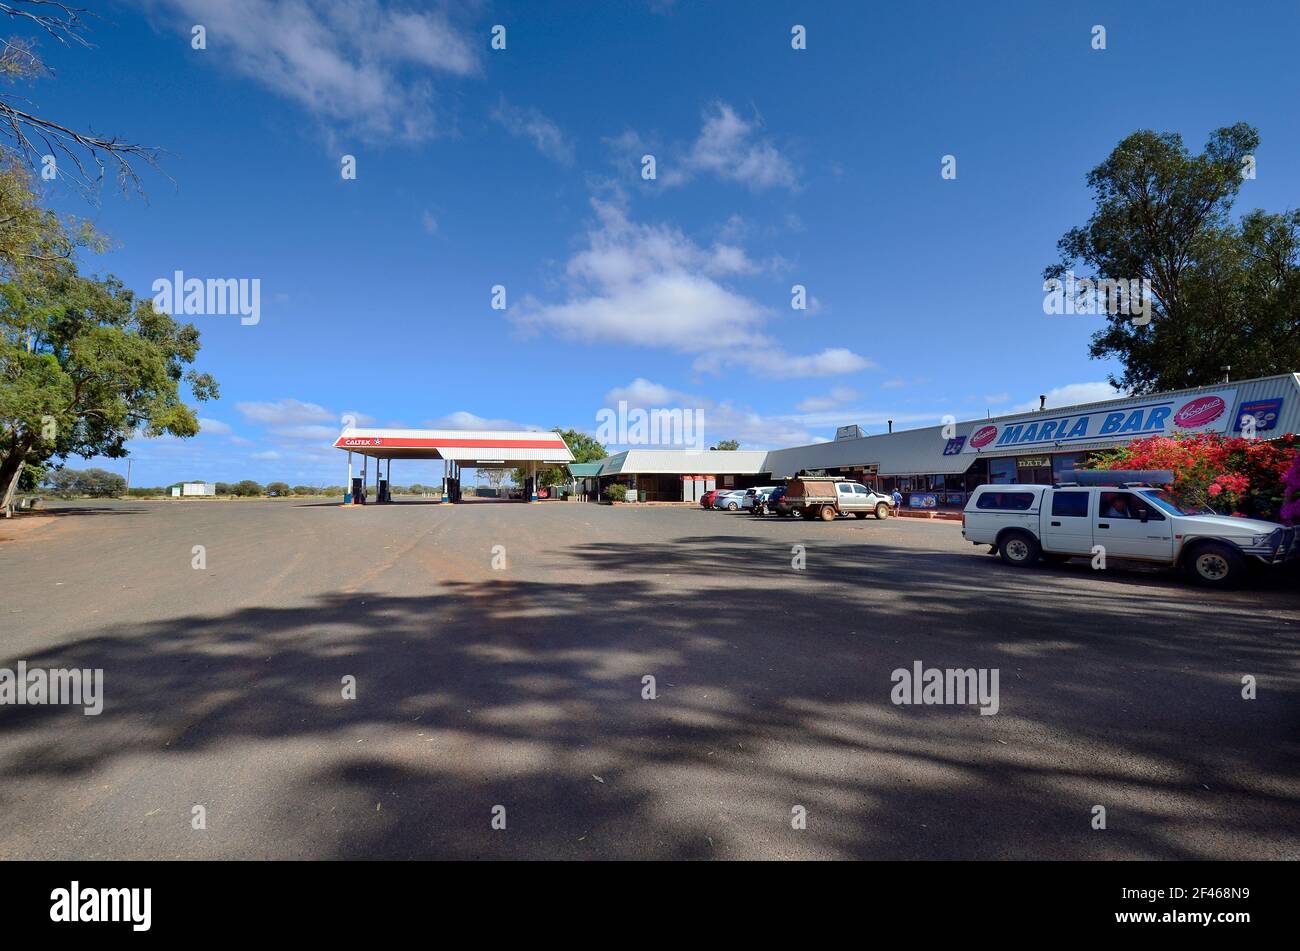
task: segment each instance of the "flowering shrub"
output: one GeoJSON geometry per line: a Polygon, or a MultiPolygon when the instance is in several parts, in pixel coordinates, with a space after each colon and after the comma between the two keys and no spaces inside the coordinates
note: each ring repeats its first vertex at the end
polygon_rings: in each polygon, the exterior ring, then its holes
{"type": "Polygon", "coordinates": [[[1288,524],[1295,524],[1300,523],[1300,453],[1297,453],[1296,457],[1284,478],[1284,501],[1280,510],[1281,519],[1288,524]]]}
{"type": "Polygon", "coordinates": [[[1296,453],[1300,442],[1293,433],[1270,441],[1229,437],[1215,433],[1191,434],[1176,432],[1171,436],[1156,436],[1135,440],[1122,447],[1098,453],[1088,463],[1094,469],[1172,470],[1176,478],[1169,491],[1183,504],[1207,505],[1218,511],[1276,520],[1300,521],[1300,454],[1296,453]]]}

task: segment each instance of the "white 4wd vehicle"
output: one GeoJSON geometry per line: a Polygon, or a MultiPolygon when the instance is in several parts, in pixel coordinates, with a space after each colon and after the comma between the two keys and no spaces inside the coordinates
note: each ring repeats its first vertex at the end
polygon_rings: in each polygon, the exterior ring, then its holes
{"type": "Polygon", "coordinates": [[[1090,557],[1103,551],[1107,558],[1131,559],[1185,568],[1199,583],[1217,587],[1234,586],[1245,573],[1248,560],[1273,565],[1300,557],[1300,530],[1260,520],[1218,515],[1207,509],[1196,510],[1179,504],[1163,489],[1150,483],[1173,481],[1170,473],[1083,471],[1074,473],[1079,482],[1054,485],[982,485],[973,492],[963,513],[963,536],[972,543],[992,545],[1007,564],[1029,567],[1040,559],[1062,562],[1072,557],[1090,557]]]}
{"type": "Polygon", "coordinates": [[[889,516],[892,500],[856,482],[847,481],[835,477],[798,476],[789,481],[783,501],[785,505],[808,519],[834,520],[838,515],[853,515],[861,520],[870,514],[881,520],[889,516]]]}

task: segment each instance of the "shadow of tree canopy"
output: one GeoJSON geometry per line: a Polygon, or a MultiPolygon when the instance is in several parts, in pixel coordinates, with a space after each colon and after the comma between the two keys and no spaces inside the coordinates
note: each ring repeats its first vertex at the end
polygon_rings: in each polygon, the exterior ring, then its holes
{"type": "MultiPolygon", "coordinates": [[[[1206,595],[1152,572],[1120,573],[1099,593],[1086,563],[1045,570],[1040,580],[979,557],[875,544],[817,547],[802,572],[790,568],[791,527],[774,529],[770,547],[750,536],[696,534],[660,544],[608,541],[558,552],[571,581],[441,581],[429,596],[401,597],[377,591],[324,595],[305,607],[257,606],[145,624],[115,623],[56,650],[24,658],[31,667],[104,668],[106,701],[99,718],[56,707],[12,707],[0,715],[0,850],[25,855],[35,801],[103,785],[171,816],[168,828],[132,819],[97,847],[120,856],[547,858],[857,857],[862,858],[1205,858],[1298,855],[1296,621],[1264,616],[1256,592],[1206,595]],[[983,718],[973,706],[895,706],[890,673],[917,660],[930,667],[999,668],[1001,712],[983,718]],[[211,809],[210,831],[197,843],[187,824],[194,802],[211,809]],[[1260,700],[1240,699],[1242,675],[1259,677],[1260,700]],[[1093,804],[1107,806],[1107,832],[1089,828],[1093,804]],[[507,830],[491,830],[491,808],[506,806],[507,830]],[[808,830],[790,828],[794,806],[808,809],[808,830]],[[342,698],[342,678],[356,677],[356,700],[342,698]],[[646,675],[655,677],[657,699],[641,699],[646,675]]],[[[1267,597],[1292,612],[1300,601],[1288,588],[1267,597]]]]}

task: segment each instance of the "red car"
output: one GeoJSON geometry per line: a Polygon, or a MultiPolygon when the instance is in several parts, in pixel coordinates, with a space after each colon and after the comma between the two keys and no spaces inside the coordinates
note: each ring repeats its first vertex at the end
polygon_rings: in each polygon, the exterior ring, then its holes
{"type": "Polygon", "coordinates": [[[716,488],[706,492],[700,500],[701,507],[707,509],[711,509],[716,495],[721,492],[728,492],[733,490],[727,489],[716,488]]]}

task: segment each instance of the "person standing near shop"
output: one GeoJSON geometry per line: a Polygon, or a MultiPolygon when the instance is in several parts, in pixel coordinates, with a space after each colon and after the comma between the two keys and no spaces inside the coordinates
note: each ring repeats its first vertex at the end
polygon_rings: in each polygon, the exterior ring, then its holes
{"type": "Polygon", "coordinates": [[[896,488],[893,492],[891,497],[892,501],[892,514],[896,517],[898,516],[902,501],[902,496],[899,490],[896,488]]]}

